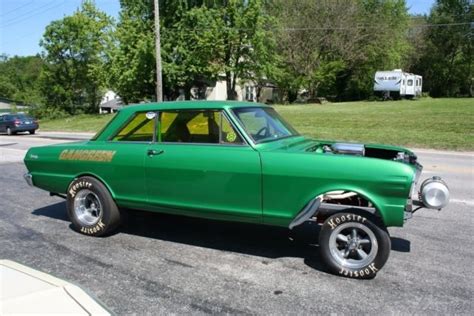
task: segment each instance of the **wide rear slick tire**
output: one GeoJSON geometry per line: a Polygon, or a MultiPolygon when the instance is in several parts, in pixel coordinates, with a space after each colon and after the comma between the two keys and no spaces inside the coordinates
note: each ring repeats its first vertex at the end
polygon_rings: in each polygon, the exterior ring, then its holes
{"type": "Polygon", "coordinates": [[[74,180],[69,186],[67,194],[67,212],[75,230],[83,234],[93,236],[103,236],[111,233],[120,225],[120,212],[108,189],[99,181],[92,177],[85,176],[74,180]]]}
{"type": "Polygon", "coordinates": [[[347,212],[337,213],[328,218],[321,227],[319,239],[319,246],[322,259],[330,271],[335,274],[346,277],[360,279],[370,279],[375,277],[377,273],[384,265],[388,259],[391,248],[391,244],[390,237],[387,231],[381,224],[377,225],[377,218],[363,213],[353,212],[348,210],[347,212]]]}

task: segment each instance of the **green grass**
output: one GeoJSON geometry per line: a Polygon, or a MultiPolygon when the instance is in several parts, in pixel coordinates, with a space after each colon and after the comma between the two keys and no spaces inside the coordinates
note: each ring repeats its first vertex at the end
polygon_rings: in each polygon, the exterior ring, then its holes
{"type": "Polygon", "coordinates": [[[100,130],[114,115],[107,114],[97,115],[82,114],[78,115],[60,119],[48,120],[41,120],[39,121],[41,131],[53,131],[76,132],[96,132],[100,130]]]}
{"type": "MultiPolygon", "coordinates": [[[[283,105],[274,107],[301,133],[320,139],[380,143],[399,145],[411,147],[459,150],[474,150],[474,99],[433,99],[427,98],[413,101],[367,102],[330,103],[322,105],[283,105]]],[[[67,131],[81,131],[96,132],[113,116],[109,115],[81,115],[65,119],[39,122],[42,130],[67,131]]]]}
{"type": "Polygon", "coordinates": [[[356,102],[319,105],[277,106],[276,109],[303,134],[312,136],[319,139],[329,139],[391,144],[411,147],[462,150],[474,150],[474,99],[435,99],[427,98],[413,101],[408,100],[389,102],[356,102]]]}

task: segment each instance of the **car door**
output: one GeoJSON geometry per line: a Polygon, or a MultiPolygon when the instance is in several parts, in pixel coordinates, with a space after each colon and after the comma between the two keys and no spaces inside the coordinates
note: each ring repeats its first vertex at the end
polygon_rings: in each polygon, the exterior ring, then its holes
{"type": "Polygon", "coordinates": [[[413,75],[409,75],[408,77],[407,75],[407,80],[406,95],[407,95],[411,96],[415,94],[415,77],[413,75]]]}
{"type": "Polygon", "coordinates": [[[406,77],[403,73],[401,76],[400,94],[402,96],[404,96],[406,93],[406,77]]]}
{"type": "Polygon", "coordinates": [[[105,149],[113,152],[113,163],[99,165],[92,171],[101,176],[112,189],[119,205],[134,208],[142,208],[146,207],[147,199],[145,184],[145,175],[144,162],[148,145],[154,141],[155,120],[147,115],[147,112],[136,112],[108,141],[94,142],[90,142],[88,146],[92,150],[100,150],[105,149]]]}
{"type": "Polygon", "coordinates": [[[173,213],[221,219],[228,219],[252,222],[261,222],[262,218],[261,185],[261,167],[259,154],[245,142],[239,133],[230,122],[226,114],[221,111],[207,110],[203,111],[195,110],[181,110],[177,111],[161,111],[157,120],[159,122],[157,142],[149,146],[148,156],[145,160],[146,172],[146,183],[149,203],[155,206],[173,209],[173,213]]]}

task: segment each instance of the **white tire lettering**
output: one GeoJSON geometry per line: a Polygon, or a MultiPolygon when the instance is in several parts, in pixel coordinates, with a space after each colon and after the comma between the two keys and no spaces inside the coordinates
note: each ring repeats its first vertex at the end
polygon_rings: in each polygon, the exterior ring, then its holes
{"type": "Polygon", "coordinates": [[[374,262],[373,264],[372,262],[369,266],[369,267],[373,273],[376,273],[378,270],[375,266],[374,262]]]}

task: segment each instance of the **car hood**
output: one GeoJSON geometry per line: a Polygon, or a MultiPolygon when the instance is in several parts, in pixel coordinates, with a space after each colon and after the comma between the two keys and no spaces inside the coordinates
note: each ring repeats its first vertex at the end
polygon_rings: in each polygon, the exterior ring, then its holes
{"type": "Polygon", "coordinates": [[[266,143],[259,145],[259,150],[273,150],[304,153],[315,153],[331,155],[346,155],[395,161],[403,162],[412,165],[417,165],[417,156],[409,149],[397,146],[379,144],[346,142],[342,142],[329,140],[320,140],[302,136],[298,137],[294,137],[266,143]]]}

